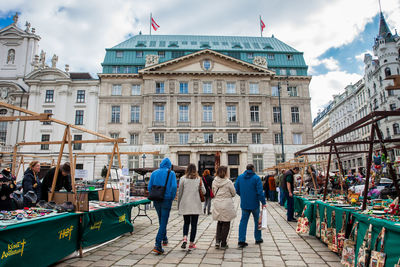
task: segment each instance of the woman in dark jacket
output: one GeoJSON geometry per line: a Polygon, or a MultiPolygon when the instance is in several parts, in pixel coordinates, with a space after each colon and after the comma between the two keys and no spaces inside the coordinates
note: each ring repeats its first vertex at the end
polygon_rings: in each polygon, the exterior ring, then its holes
{"type": "Polygon", "coordinates": [[[16,187],[14,180],[13,180],[9,169],[3,169],[3,170],[0,175],[0,210],[6,210],[8,211],[13,209],[12,200],[9,196],[15,191],[16,187]]]}
{"type": "Polygon", "coordinates": [[[206,214],[206,208],[209,216],[211,213],[211,194],[213,178],[210,174],[210,171],[207,169],[205,169],[203,173],[203,183],[206,189],[205,199],[203,212],[206,214]]]}
{"type": "Polygon", "coordinates": [[[41,186],[38,175],[40,171],[40,165],[39,161],[32,161],[29,165],[28,169],[25,171],[24,176],[22,183],[23,189],[24,203],[24,207],[30,207],[35,206],[36,202],[40,199],[41,194],[40,190],[41,186]],[[36,201],[32,201],[35,197],[36,195],[36,201]]]}

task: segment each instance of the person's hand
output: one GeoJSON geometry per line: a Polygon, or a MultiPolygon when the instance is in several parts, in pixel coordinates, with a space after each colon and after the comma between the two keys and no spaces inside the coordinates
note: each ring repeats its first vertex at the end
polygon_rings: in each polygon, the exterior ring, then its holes
{"type": "Polygon", "coordinates": [[[290,191],[289,193],[289,196],[292,197],[293,197],[293,195],[290,191]]]}
{"type": "Polygon", "coordinates": [[[37,187],[37,183],[36,182],[33,186],[33,188],[36,188],[37,187]]]}
{"type": "Polygon", "coordinates": [[[261,208],[266,208],[268,206],[265,204],[261,206],[263,207],[261,208]]]}

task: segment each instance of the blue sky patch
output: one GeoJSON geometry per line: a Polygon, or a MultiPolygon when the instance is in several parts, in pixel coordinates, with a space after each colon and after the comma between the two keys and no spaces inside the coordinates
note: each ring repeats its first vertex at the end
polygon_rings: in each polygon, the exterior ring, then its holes
{"type": "Polygon", "coordinates": [[[13,19],[12,19],[16,12],[17,11],[9,11],[9,12],[5,14],[1,14],[0,19],[0,28],[3,28],[13,23],[13,19]]]}

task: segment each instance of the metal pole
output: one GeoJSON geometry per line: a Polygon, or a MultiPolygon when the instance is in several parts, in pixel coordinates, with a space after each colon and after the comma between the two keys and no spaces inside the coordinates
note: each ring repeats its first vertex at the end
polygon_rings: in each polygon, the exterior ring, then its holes
{"type": "Polygon", "coordinates": [[[366,209],[367,197],[368,193],[369,181],[371,169],[372,160],[372,156],[374,140],[374,136],[375,124],[373,124],[371,128],[370,143],[369,150],[367,158],[367,163],[366,178],[365,182],[364,187],[363,199],[362,210],[365,210],[366,209]]]}
{"type": "Polygon", "coordinates": [[[150,31],[149,30],[150,34],[151,36],[151,30],[152,20],[151,22],[152,17],[152,13],[150,13],[150,23],[149,27],[150,31]]]}
{"type": "Polygon", "coordinates": [[[282,112],[280,96],[280,88],[281,90],[280,81],[278,84],[278,93],[279,109],[280,121],[280,125],[281,143],[282,152],[281,156],[282,162],[285,162],[284,145],[283,131],[282,120],[282,112]]]}
{"type": "Polygon", "coordinates": [[[327,171],[325,175],[325,186],[324,190],[323,201],[325,201],[327,192],[327,188],[329,180],[329,176],[330,166],[332,151],[332,146],[330,146],[330,149],[328,158],[328,162],[327,171]]]}
{"type": "Polygon", "coordinates": [[[260,29],[261,37],[263,37],[262,34],[261,19],[261,14],[259,17],[259,23],[260,29]]]}

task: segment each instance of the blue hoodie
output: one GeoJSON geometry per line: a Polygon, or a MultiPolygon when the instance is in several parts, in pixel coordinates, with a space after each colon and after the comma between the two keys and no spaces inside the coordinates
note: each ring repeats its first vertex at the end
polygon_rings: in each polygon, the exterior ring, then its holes
{"type": "Polygon", "coordinates": [[[255,174],[253,170],[247,170],[238,177],[235,183],[235,188],[237,193],[240,197],[241,201],[241,208],[247,210],[254,210],[258,208],[260,201],[264,205],[266,204],[265,195],[264,197],[262,183],[260,177],[255,174]]]}
{"type": "MultiPolygon", "coordinates": [[[[168,171],[172,166],[171,162],[169,158],[164,158],[160,164],[160,168],[152,172],[148,186],[148,190],[150,191],[153,185],[164,186],[167,178],[168,171]]],[[[171,171],[168,180],[164,196],[164,199],[168,199],[172,200],[175,198],[177,189],[177,185],[176,176],[174,171],[171,171]]]]}

